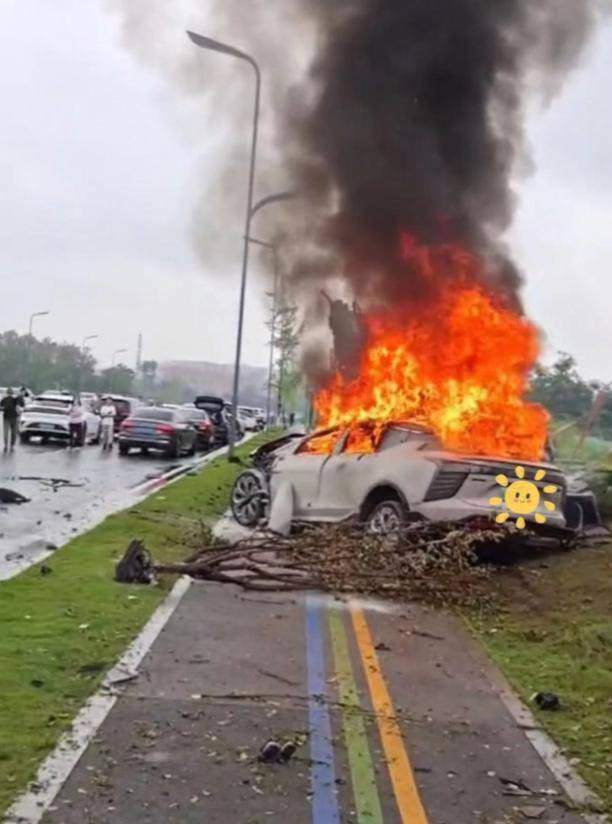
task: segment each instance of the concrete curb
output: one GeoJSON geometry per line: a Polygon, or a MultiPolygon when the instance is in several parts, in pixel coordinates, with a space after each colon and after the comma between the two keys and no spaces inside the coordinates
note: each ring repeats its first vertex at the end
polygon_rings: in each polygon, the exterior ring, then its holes
{"type": "Polygon", "coordinates": [[[483,645],[472,635],[469,624],[459,622],[465,636],[475,658],[480,664],[489,682],[510,714],[571,801],[576,805],[579,813],[587,824],[607,824],[609,816],[592,811],[601,805],[601,801],[574,769],[553,739],[542,729],[537,720],[512,687],[502,672],[488,655],[483,645]]]}
{"type": "Polygon", "coordinates": [[[189,589],[191,582],[190,578],[180,578],[166,598],[153,614],[137,638],[128,648],[115,666],[109,672],[101,689],[89,699],[75,718],[71,730],[62,737],[51,754],[45,759],[29,789],[22,794],[7,811],[4,821],[8,824],[38,824],[83,754],[117,700],[118,694],[112,687],[112,681],[131,672],[139,665],[189,589]]]}

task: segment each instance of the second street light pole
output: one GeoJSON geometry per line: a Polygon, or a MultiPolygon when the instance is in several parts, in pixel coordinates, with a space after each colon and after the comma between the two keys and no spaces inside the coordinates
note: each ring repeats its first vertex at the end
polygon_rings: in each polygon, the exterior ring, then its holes
{"type": "Polygon", "coordinates": [[[275,243],[267,242],[252,238],[250,242],[270,250],[272,252],[274,261],[274,281],[272,297],[272,310],[269,364],[267,384],[266,411],[266,429],[270,424],[271,401],[274,365],[275,338],[276,324],[278,305],[278,293],[280,274],[278,247],[275,243]]]}

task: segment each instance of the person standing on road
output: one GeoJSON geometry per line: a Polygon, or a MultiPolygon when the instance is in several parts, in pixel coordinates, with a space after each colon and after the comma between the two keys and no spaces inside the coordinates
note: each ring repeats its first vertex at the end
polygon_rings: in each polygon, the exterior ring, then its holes
{"type": "Polygon", "coordinates": [[[9,387],[5,396],[0,403],[0,407],[3,414],[3,438],[4,452],[9,451],[13,453],[17,437],[18,421],[20,412],[24,405],[23,400],[19,396],[15,397],[12,388],[9,387]]]}
{"type": "Polygon", "coordinates": [[[99,412],[101,419],[101,430],[102,450],[112,450],[114,435],[114,425],[117,412],[116,408],[109,397],[104,397],[99,412]]]}
{"type": "Polygon", "coordinates": [[[80,447],[85,439],[85,434],[84,430],[86,420],[85,413],[81,405],[80,399],[77,395],[74,399],[69,411],[69,449],[80,447]]]}

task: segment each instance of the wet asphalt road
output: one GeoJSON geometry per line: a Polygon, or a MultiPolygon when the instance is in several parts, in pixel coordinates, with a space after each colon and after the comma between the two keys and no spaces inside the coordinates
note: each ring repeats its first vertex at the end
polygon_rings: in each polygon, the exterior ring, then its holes
{"type": "Polygon", "coordinates": [[[104,453],[98,446],[88,446],[72,452],[59,445],[28,444],[17,446],[14,453],[7,455],[0,453],[0,487],[14,490],[31,499],[28,503],[17,505],[0,505],[0,580],[14,574],[19,569],[25,568],[51,544],[58,546],[108,514],[131,504],[139,484],[168,471],[181,462],[167,460],[155,455],[143,456],[137,453],[120,458],[115,447],[111,453],[104,453]]]}

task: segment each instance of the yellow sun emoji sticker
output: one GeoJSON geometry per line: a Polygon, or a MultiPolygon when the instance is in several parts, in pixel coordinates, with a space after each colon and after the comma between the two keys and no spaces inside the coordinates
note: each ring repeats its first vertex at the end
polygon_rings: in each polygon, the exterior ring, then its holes
{"type": "Polygon", "coordinates": [[[501,474],[496,477],[496,481],[505,491],[504,497],[492,497],[489,501],[490,505],[504,507],[504,511],[500,512],[495,519],[497,523],[502,524],[509,520],[511,514],[518,515],[516,522],[517,528],[524,529],[526,525],[525,516],[533,515],[535,522],[539,524],[546,524],[546,516],[537,510],[542,500],[545,509],[550,512],[556,511],[554,502],[544,499],[542,494],[555,494],[558,488],[554,485],[546,485],[541,492],[535,482],[545,480],[546,472],[542,469],[537,470],[533,481],[527,479],[524,467],[518,465],[515,470],[516,480],[511,480],[505,475],[501,474]]]}

